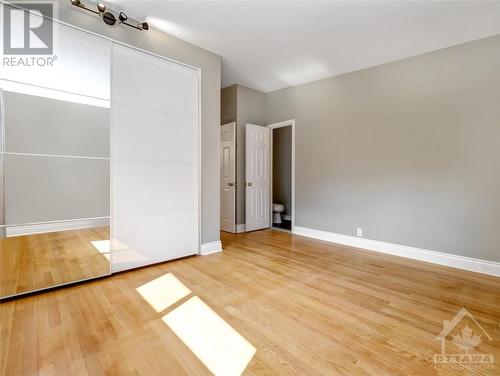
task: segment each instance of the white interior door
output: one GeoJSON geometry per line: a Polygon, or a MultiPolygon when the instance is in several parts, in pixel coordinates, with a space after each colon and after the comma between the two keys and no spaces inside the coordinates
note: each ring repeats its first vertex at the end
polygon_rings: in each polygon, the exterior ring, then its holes
{"type": "Polygon", "coordinates": [[[235,216],[236,194],[236,125],[234,122],[221,126],[220,163],[221,167],[220,198],[221,206],[220,214],[221,216],[220,230],[233,233],[236,232],[235,216]]]}
{"type": "Polygon", "coordinates": [[[112,249],[112,271],[118,271],[199,253],[199,192],[198,187],[199,171],[198,167],[199,149],[198,133],[199,71],[170,61],[119,45],[113,45],[112,66],[112,133],[112,206],[111,227],[112,249]]]}
{"type": "Polygon", "coordinates": [[[271,130],[269,128],[255,125],[246,124],[245,144],[246,148],[245,154],[246,178],[246,204],[245,208],[246,224],[246,231],[251,231],[270,227],[270,180],[271,176],[270,171],[270,134],[271,130]]]}

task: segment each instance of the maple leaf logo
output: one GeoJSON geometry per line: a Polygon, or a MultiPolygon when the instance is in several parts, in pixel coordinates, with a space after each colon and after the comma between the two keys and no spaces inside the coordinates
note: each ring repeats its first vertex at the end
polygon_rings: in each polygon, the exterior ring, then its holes
{"type": "Polygon", "coordinates": [[[453,336],[453,341],[461,350],[465,350],[465,353],[468,354],[470,350],[476,348],[481,342],[481,335],[473,335],[472,329],[467,326],[461,329],[461,334],[453,336]]]}

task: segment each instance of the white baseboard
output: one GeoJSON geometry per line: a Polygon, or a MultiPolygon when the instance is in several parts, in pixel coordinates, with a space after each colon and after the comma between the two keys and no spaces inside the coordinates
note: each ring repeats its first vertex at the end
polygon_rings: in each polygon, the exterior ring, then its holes
{"type": "Polygon", "coordinates": [[[357,237],[323,231],[299,226],[295,226],[293,232],[294,234],[349,246],[413,259],[456,268],[490,275],[500,277],[500,263],[491,261],[478,259],[441,252],[384,242],[357,237]]]}
{"type": "Polygon", "coordinates": [[[236,227],[236,233],[242,233],[246,231],[246,225],[244,224],[237,224],[236,227]]]}
{"type": "Polygon", "coordinates": [[[215,241],[213,242],[201,244],[201,248],[200,255],[204,256],[207,255],[215,253],[222,252],[222,245],[221,241],[215,241]]]}
{"type": "Polygon", "coordinates": [[[50,232],[63,231],[87,228],[106,226],[109,225],[109,218],[92,218],[94,219],[77,220],[58,222],[52,222],[20,226],[8,227],[6,230],[6,236],[8,237],[44,233],[50,232]]]}

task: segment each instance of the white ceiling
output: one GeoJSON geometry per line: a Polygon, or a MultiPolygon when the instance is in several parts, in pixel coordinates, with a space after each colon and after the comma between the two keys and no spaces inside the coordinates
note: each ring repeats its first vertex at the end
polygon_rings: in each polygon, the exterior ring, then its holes
{"type": "Polygon", "coordinates": [[[389,62],[500,33],[500,1],[467,1],[463,2],[445,1],[394,1],[390,2],[368,1],[215,1],[146,1],[112,0],[113,6],[127,12],[130,17],[145,18],[154,27],[218,54],[223,58],[223,87],[235,84],[240,84],[266,92],[389,62]]]}

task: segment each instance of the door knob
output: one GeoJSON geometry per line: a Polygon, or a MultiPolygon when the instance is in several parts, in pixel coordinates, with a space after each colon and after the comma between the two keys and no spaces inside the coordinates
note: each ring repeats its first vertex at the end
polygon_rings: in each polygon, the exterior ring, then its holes
{"type": "Polygon", "coordinates": [[[247,182],[247,186],[252,186],[252,183],[251,182],[247,182]]]}
{"type": "Polygon", "coordinates": [[[232,183],[228,183],[228,187],[229,186],[231,187],[235,185],[232,183]]]}

